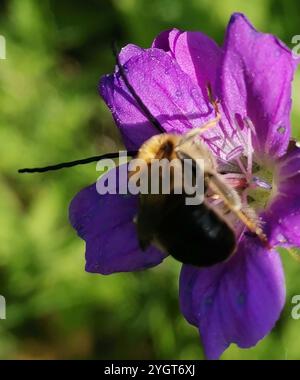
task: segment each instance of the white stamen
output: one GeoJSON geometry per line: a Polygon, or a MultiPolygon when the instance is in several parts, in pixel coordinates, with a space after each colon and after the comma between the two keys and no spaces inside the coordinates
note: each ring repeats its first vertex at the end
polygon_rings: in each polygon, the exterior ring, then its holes
{"type": "Polygon", "coordinates": [[[222,177],[226,179],[241,179],[245,178],[244,174],[236,173],[225,173],[227,174],[223,174],[222,177]]]}
{"type": "Polygon", "coordinates": [[[272,189],[272,185],[258,177],[254,176],[256,177],[253,177],[253,182],[258,186],[264,189],[270,190],[272,189]]]}
{"type": "Polygon", "coordinates": [[[238,146],[232,150],[226,155],[226,159],[229,161],[230,161],[239,156],[243,153],[244,149],[242,145],[238,146]]]}
{"type": "Polygon", "coordinates": [[[250,118],[248,117],[244,117],[244,119],[243,119],[247,127],[251,130],[254,135],[256,135],[256,131],[254,126],[250,118]]]}
{"type": "Polygon", "coordinates": [[[240,159],[241,158],[237,158],[235,159],[239,166],[239,167],[244,174],[247,179],[248,179],[248,175],[247,171],[244,166],[240,159]]]}
{"type": "Polygon", "coordinates": [[[253,156],[252,136],[252,132],[250,128],[248,128],[247,133],[247,171],[249,178],[250,178],[252,174],[253,156]]]}
{"type": "MultiPolygon", "coordinates": [[[[237,134],[239,139],[242,146],[247,146],[247,143],[245,139],[241,128],[239,123],[238,122],[236,118],[235,119],[234,121],[235,125],[237,134]]],[[[243,122],[244,124],[244,121],[243,122]]]]}

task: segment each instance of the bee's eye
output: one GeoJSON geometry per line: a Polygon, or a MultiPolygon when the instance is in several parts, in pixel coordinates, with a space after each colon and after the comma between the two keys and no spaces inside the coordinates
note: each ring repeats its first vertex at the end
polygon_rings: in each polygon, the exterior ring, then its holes
{"type": "Polygon", "coordinates": [[[174,146],[173,142],[168,140],[168,141],[165,142],[161,147],[161,149],[160,149],[163,155],[164,156],[168,156],[173,152],[174,146]]]}

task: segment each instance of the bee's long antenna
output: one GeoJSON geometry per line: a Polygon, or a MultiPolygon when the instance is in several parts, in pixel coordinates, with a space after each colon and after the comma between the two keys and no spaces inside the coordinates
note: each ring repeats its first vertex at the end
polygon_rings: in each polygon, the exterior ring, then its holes
{"type": "MultiPolygon", "coordinates": [[[[18,172],[21,173],[40,173],[50,171],[58,170],[79,165],[87,164],[93,162],[99,161],[105,159],[110,159],[119,157],[120,153],[118,152],[112,152],[114,153],[109,153],[97,156],[93,156],[88,158],[61,163],[44,167],[34,168],[27,168],[19,169],[18,172]]],[[[127,151],[127,156],[132,157],[134,157],[137,153],[137,151],[127,151]]]]}
{"type": "Polygon", "coordinates": [[[166,132],[162,126],[159,122],[151,113],[147,107],[138,95],[130,83],[123,67],[120,62],[119,56],[116,45],[117,44],[113,43],[112,49],[115,57],[117,66],[119,70],[120,75],[124,82],[134,99],[138,104],[142,111],[149,121],[159,132],[160,133],[164,133],[166,132]]]}
{"type": "MultiPolygon", "coordinates": [[[[129,91],[140,108],[151,124],[156,128],[159,133],[165,133],[164,129],[159,122],[151,113],[147,107],[138,95],[130,83],[128,79],[124,69],[120,62],[120,61],[116,46],[117,45],[113,44],[113,53],[115,57],[117,66],[119,70],[120,75],[129,91]]],[[[32,168],[25,168],[17,170],[20,173],[40,173],[50,171],[59,170],[65,168],[76,166],[98,161],[102,159],[111,158],[117,158],[119,155],[118,151],[117,153],[110,153],[98,156],[95,156],[83,159],[52,165],[44,167],[32,168]]],[[[132,157],[136,155],[138,151],[128,151],[126,155],[132,157]]]]}

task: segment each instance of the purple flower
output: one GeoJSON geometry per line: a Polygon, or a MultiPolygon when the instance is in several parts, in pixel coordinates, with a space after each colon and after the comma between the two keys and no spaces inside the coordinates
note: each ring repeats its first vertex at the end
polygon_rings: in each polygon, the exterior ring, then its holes
{"type": "MultiPolygon", "coordinates": [[[[236,222],[236,233],[239,241],[237,253],[227,262],[204,269],[183,265],[180,277],[180,307],[187,321],[198,328],[207,358],[218,358],[231,343],[235,343],[240,347],[245,348],[253,346],[271,330],[279,317],[285,301],[285,288],[283,268],[275,246],[300,246],[300,150],[291,140],[290,114],[291,104],[291,83],[298,62],[287,47],[274,36],[257,32],[242,14],[234,14],[229,22],[224,45],[220,47],[210,38],[199,32],[185,32],[175,29],[161,33],[155,40],[150,50],[130,45],[121,50],[120,59],[130,83],[145,104],[167,132],[182,134],[214,117],[214,112],[207,95],[206,85],[210,82],[214,95],[219,99],[222,119],[218,126],[204,133],[204,140],[218,159],[220,165],[231,165],[239,170],[227,175],[228,180],[233,182],[243,179],[246,184],[243,194],[243,201],[255,209],[263,221],[263,227],[273,248],[268,250],[240,224],[236,222]]],[[[165,256],[153,247],[142,253],[139,247],[133,219],[137,212],[137,196],[109,195],[99,195],[96,191],[96,186],[92,185],[79,193],[73,200],[70,207],[70,220],[80,237],[86,241],[86,270],[95,273],[108,274],[116,272],[140,270],[160,264],[165,256]]],[[[148,138],[157,133],[140,110],[118,73],[101,78],[99,91],[111,111],[128,150],[137,150],[148,138]]]]}

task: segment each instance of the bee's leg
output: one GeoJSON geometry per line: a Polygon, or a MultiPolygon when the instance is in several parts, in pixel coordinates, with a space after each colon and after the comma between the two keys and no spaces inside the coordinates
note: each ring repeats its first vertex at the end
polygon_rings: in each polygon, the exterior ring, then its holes
{"type": "Polygon", "coordinates": [[[213,193],[218,195],[228,207],[232,210],[238,211],[242,209],[242,205],[240,197],[236,191],[223,180],[221,176],[213,172],[207,172],[205,178],[206,183],[213,193]]]}
{"type": "Polygon", "coordinates": [[[208,173],[206,180],[207,185],[212,191],[212,192],[220,196],[224,203],[240,220],[250,231],[257,235],[262,242],[270,249],[267,238],[262,229],[260,225],[257,221],[257,217],[253,215],[253,213],[248,212],[247,209],[243,209],[240,197],[236,191],[225,183],[220,176],[214,173],[208,173]]]}
{"type": "Polygon", "coordinates": [[[180,141],[179,145],[177,147],[184,144],[184,143],[188,142],[198,136],[199,136],[208,130],[216,126],[218,126],[217,125],[221,119],[221,118],[220,114],[216,114],[218,115],[213,119],[207,122],[201,126],[202,127],[192,129],[192,130],[184,135],[180,141]]]}

